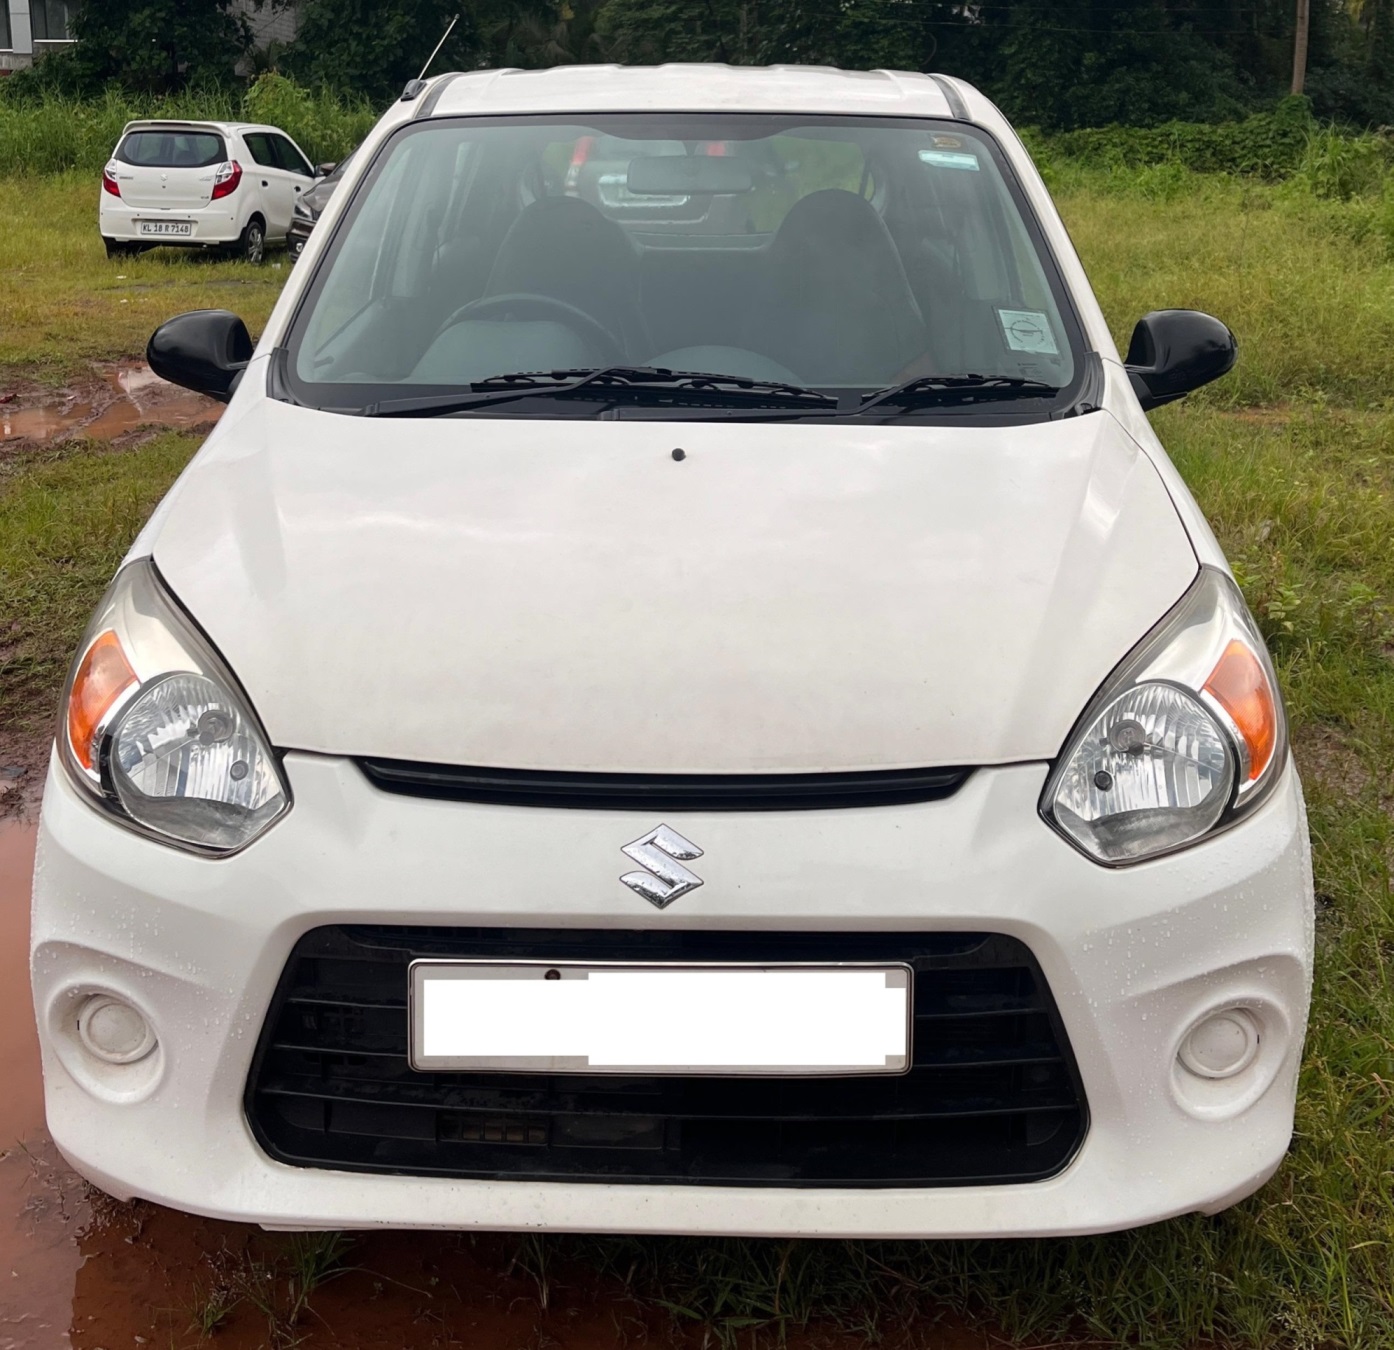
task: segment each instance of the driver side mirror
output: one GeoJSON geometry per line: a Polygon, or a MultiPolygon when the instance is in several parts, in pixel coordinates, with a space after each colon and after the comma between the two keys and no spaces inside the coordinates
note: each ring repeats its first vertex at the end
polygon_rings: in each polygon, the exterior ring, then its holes
{"type": "Polygon", "coordinates": [[[223,402],[228,402],[253,354],[253,343],[244,322],[230,311],[213,309],[188,312],[166,322],[153,333],[147,346],[146,359],[152,371],[161,378],[223,402]]]}
{"type": "Polygon", "coordinates": [[[1138,322],[1132,336],[1125,363],[1130,382],[1145,412],[1170,402],[1228,373],[1237,361],[1238,342],[1231,330],[1219,320],[1195,310],[1161,310],[1147,314],[1138,322]]]}
{"type": "Polygon", "coordinates": [[[325,162],[318,164],[315,168],[315,176],[320,178],[327,177],[333,173],[338,166],[337,162],[325,162]]]}

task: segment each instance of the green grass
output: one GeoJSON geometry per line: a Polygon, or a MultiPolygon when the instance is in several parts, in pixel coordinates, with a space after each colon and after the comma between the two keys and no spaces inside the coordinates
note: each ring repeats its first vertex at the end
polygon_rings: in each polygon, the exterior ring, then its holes
{"type": "MultiPolygon", "coordinates": [[[[1236,375],[1156,417],[1160,432],[1226,546],[1279,664],[1307,790],[1319,901],[1317,985],[1293,1151],[1276,1178],[1255,1198],[1216,1218],[1189,1217],[1123,1235],[1075,1240],[916,1244],[530,1238],[518,1261],[545,1290],[560,1260],[582,1256],[734,1345],[820,1321],[874,1335],[917,1324],[915,1344],[935,1343],[925,1319],[947,1309],[987,1317],[1020,1342],[1187,1347],[1206,1340],[1258,1348],[1380,1350],[1394,1343],[1394,914],[1388,875],[1394,848],[1394,409],[1387,386],[1394,342],[1394,271],[1384,234],[1369,226],[1384,197],[1320,198],[1293,184],[1266,187],[1168,170],[1109,175],[1055,169],[1061,205],[1121,344],[1142,311],[1171,305],[1204,307],[1231,322],[1244,344],[1236,375]]],[[[191,438],[165,435],[121,452],[84,443],[0,463],[0,655],[0,719],[47,712],[77,634],[129,538],[191,450],[191,438]]],[[[0,185],[0,232],[17,224],[29,246],[27,282],[12,283],[13,249],[6,250],[0,361],[55,376],[92,358],[133,354],[154,322],[194,303],[227,303],[258,327],[275,295],[274,278],[242,267],[160,259],[110,265],[92,250],[93,185],[60,180],[0,185]],[[139,311],[123,305],[115,273],[128,271],[153,285],[139,311]]]]}
{"type": "Polygon", "coordinates": [[[1197,307],[1223,318],[1239,336],[1242,357],[1235,373],[1188,401],[1188,408],[1273,404],[1295,399],[1373,407],[1389,405],[1394,335],[1394,273],[1384,235],[1375,227],[1382,200],[1337,201],[1318,198],[1292,184],[1275,187],[1222,177],[1144,170],[1136,174],[1064,176],[1057,188],[1064,215],[1123,353],[1135,319],[1152,308],[1197,307]]]}
{"type": "Polygon", "coordinates": [[[224,307],[243,315],[255,333],[260,330],[278,294],[289,265],[284,253],[271,253],[263,266],[217,260],[210,256],[177,249],[157,249],[134,258],[107,260],[97,225],[99,181],[76,173],[58,176],[0,180],[0,309],[0,394],[24,378],[57,385],[89,371],[91,362],[139,357],[153,329],[170,316],[193,308],[224,307]]]}
{"type": "Polygon", "coordinates": [[[98,442],[76,442],[0,462],[0,727],[38,731],[54,712],[59,685],[93,608],[139,528],[193,452],[197,438],[167,433],[119,453],[98,442]]]}

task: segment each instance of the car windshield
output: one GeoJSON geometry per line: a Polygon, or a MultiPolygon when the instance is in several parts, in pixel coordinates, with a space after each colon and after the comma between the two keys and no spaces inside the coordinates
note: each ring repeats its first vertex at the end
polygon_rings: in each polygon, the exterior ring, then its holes
{"type": "Polygon", "coordinates": [[[220,163],[227,157],[222,138],[213,132],[170,129],[132,131],[124,139],[116,153],[116,158],[131,166],[167,168],[183,167],[196,168],[220,163]]]}
{"type": "MultiPolygon", "coordinates": [[[[1082,364],[1079,329],[1024,197],[993,140],[960,124],[923,119],[648,114],[557,119],[441,119],[410,124],[380,148],[315,273],[288,337],[283,376],[289,395],[312,406],[371,411],[384,407],[463,412],[478,383],[522,372],[557,372],[557,380],[531,380],[528,394],[475,400],[493,415],[596,415],[612,402],[667,402],[667,416],[708,416],[731,391],[703,385],[698,398],[662,393],[651,371],[701,372],[779,388],[769,398],[792,402],[788,389],[818,391],[840,416],[879,393],[876,415],[913,416],[985,389],[995,405],[1064,398],[1082,364]],[[615,367],[627,374],[578,384],[578,374],[615,367]]],[[[740,388],[742,407],[760,401],[760,391],[740,388]]]]}

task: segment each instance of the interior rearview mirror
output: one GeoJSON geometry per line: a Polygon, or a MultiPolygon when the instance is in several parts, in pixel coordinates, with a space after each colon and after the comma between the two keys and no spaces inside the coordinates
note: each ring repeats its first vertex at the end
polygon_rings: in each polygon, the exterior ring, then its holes
{"type": "Polygon", "coordinates": [[[253,344],[245,324],[237,315],[225,310],[210,309],[188,312],[166,322],[153,333],[147,346],[146,359],[153,372],[161,378],[224,402],[229,400],[253,353],[253,344]]]}
{"type": "Polygon", "coordinates": [[[731,157],[694,155],[665,155],[636,158],[629,162],[625,185],[629,192],[642,195],[736,194],[752,191],[755,180],[748,166],[731,157]]]}
{"type": "Polygon", "coordinates": [[[1126,368],[1133,388],[1145,411],[1173,401],[1231,371],[1238,357],[1238,342],[1231,330],[1219,320],[1198,311],[1174,309],[1150,312],[1136,324],[1126,358],[1126,368]]]}

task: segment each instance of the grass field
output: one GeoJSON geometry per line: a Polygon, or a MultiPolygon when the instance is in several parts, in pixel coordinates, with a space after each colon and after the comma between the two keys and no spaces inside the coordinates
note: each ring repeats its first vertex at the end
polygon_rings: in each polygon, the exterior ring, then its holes
{"type": "Polygon", "coordinates": [[[271,252],[264,266],[212,260],[210,256],[166,249],[113,261],[106,258],[95,226],[100,179],[77,174],[19,180],[0,180],[0,236],[6,243],[0,258],[0,379],[25,377],[56,386],[87,372],[92,361],[139,356],[152,330],[166,317],[193,308],[222,307],[238,311],[257,332],[275,302],[288,265],[283,254],[271,252]]]}
{"type": "MultiPolygon", "coordinates": [[[[1117,1236],[1072,1241],[916,1244],[533,1240],[537,1267],[576,1253],[622,1276],[642,1295],[714,1326],[729,1343],[820,1317],[865,1330],[869,1339],[937,1309],[985,1316],[1018,1342],[1187,1347],[1205,1340],[1253,1347],[1370,1350],[1394,1344],[1394,914],[1389,885],[1394,843],[1394,520],[1394,269],[1366,203],[1317,201],[1296,189],[1142,172],[1129,179],[1057,173],[1062,208],[1121,344],[1145,309],[1194,305],[1227,319],[1244,344],[1237,374],[1156,418],[1164,439],[1217,529],[1271,644],[1282,676],[1308,796],[1319,904],[1317,989],[1294,1143],[1287,1165],[1257,1197],[1218,1218],[1188,1218],[1117,1236]]],[[[137,355],[154,323],[184,308],[218,303],[241,312],[256,332],[285,272],[162,256],[108,264],[93,229],[96,183],[61,178],[0,182],[0,394],[21,382],[72,380],[90,360],[137,355]]],[[[118,451],[82,442],[0,456],[0,721],[41,723],[86,615],[127,541],[192,449],[190,437],[163,435],[118,451]]]]}

